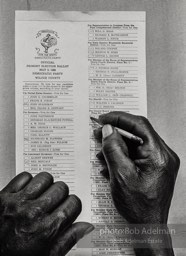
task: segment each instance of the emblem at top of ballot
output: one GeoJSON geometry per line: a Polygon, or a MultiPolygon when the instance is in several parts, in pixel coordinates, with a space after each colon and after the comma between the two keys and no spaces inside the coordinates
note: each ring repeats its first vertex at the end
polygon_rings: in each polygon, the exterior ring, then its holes
{"type": "Polygon", "coordinates": [[[57,55],[57,53],[59,49],[56,48],[59,36],[58,35],[56,31],[45,29],[47,30],[41,30],[37,33],[36,38],[37,39],[39,39],[40,45],[44,48],[37,47],[36,50],[38,55],[43,56],[41,55],[46,56],[57,55]]]}

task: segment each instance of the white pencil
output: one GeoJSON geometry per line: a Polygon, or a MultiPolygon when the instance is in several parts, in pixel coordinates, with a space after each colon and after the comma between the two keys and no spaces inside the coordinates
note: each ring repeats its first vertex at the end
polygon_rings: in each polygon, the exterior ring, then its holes
{"type": "MultiPolygon", "coordinates": [[[[118,131],[118,133],[124,137],[125,137],[131,140],[140,143],[138,144],[143,144],[143,140],[139,137],[131,133],[121,129],[117,127],[114,128],[118,131]]],[[[91,120],[95,122],[101,127],[104,125],[100,123],[99,119],[92,117],[90,117],[91,120]]]]}

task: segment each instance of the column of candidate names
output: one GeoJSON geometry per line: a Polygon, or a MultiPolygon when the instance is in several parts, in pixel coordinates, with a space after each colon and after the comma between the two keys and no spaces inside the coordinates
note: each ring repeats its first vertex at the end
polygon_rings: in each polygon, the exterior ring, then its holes
{"type": "Polygon", "coordinates": [[[23,86],[23,103],[24,107],[23,111],[24,133],[24,170],[36,174],[42,171],[46,171],[52,173],[56,180],[62,180],[68,183],[72,191],[74,191],[75,184],[74,147],[74,124],[73,101],[73,86],[72,82],[37,82],[26,81],[23,86]]]}
{"type": "MultiPolygon", "coordinates": [[[[89,111],[91,116],[97,117],[101,114],[116,110],[129,112],[132,111],[139,111],[139,106],[138,95],[139,91],[138,84],[138,53],[137,49],[138,39],[138,28],[132,24],[117,24],[113,25],[105,24],[101,25],[93,24],[88,26],[88,59],[89,65],[88,69],[89,85],[89,111]]],[[[91,219],[93,223],[119,223],[123,221],[114,208],[112,202],[108,182],[100,175],[100,171],[103,169],[96,157],[96,155],[99,151],[100,145],[94,139],[91,127],[90,130],[90,138],[91,142],[90,146],[91,166],[91,202],[92,214],[91,219]]],[[[121,249],[108,248],[103,251],[99,245],[104,243],[107,239],[107,235],[99,237],[95,234],[94,238],[99,248],[93,248],[93,255],[112,255],[118,253],[118,255],[133,255],[133,251],[129,248],[124,250],[122,254],[121,249]]]]}

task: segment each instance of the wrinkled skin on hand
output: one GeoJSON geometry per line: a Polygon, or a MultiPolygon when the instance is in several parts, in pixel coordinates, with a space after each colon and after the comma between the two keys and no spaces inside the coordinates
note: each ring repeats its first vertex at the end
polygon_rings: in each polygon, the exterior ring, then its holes
{"type": "Polygon", "coordinates": [[[73,247],[76,242],[86,234],[90,232],[93,228],[91,224],[84,222],[72,224],[81,212],[81,201],[76,195],[69,195],[69,190],[67,185],[62,182],[53,183],[53,177],[48,173],[40,173],[33,178],[30,174],[24,172],[15,177],[0,193],[0,256],[36,256],[41,255],[50,256],[65,255],[73,247]]]}
{"type": "MultiPolygon", "coordinates": [[[[166,144],[155,131],[149,122],[146,118],[129,114],[122,112],[110,112],[99,117],[100,122],[105,125],[102,131],[103,135],[102,142],[102,151],[98,154],[98,158],[104,163],[106,167],[102,173],[109,179],[113,201],[119,213],[130,223],[167,223],[168,214],[174,188],[176,178],[179,167],[179,158],[166,144]],[[123,137],[114,129],[110,125],[123,129],[143,139],[143,144],[141,145],[135,143],[123,137]],[[105,124],[110,124],[109,126],[105,124]]],[[[95,135],[97,139],[102,138],[101,129],[95,130],[95,135]]]]}

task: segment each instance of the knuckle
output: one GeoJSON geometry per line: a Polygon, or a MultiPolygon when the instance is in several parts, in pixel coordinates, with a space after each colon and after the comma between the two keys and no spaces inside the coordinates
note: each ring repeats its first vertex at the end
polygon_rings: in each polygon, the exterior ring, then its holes
{"type": "Polygon", "coordinates": [[[6,193],[0,197],[0,214],[3,215],[8,215],[10,216],[15,214],[15,215],[19,213],[19,202],[15,199],[11,197],[6,198],[6,193]]]}
{"type": "Polygon", "coordinates": [[[124,141],[114,137],[112,138],[111,138],[105,141],[102,146],[104,148],[102,148],[105,155],[106,153],[107,157],[110,156],[115,157],[113,156],[118,154],[118,155],[122,152],[123,154],[128,155],[128,150],[126,145],[124,141]]]}
{"type": "Polygon", "coordinates": [[[149,121],[146,117],[142,116],[138,116],[138,122],[142,124],[149,125],[149,121]]]}
{"type": "Polygon", "coordinates": [[[102,146],[102,150],[107,153],[110,153],[111,151],[111,153],[117,149],[119,144],[120,144],[117,138],[116,138],[112,136],[105,140],[102,146]]]}
{"type": "Polygon", "coordinates": [[[125,167],[118,168],[118,174],[120,175],[121,179],[122,180],[126,180],[128,182],[132,182],[134,184],[135,179],[134,179],[136,172],[136,168],[135,164],[132,164],[134,163],[128,161],[126,166],[126,164],[125,163],[125,167]]]}
{"type": "Polygon", "coordinates": [[[14,212],[14,216],[21,217],[25,216],[24,212],[25,212],[23,207],[21,205],[20,207],[16,207],[16,211],[14,212]]]}
{"type": "Polygon", "coordinates": [[[176,158],[177,171],[179,169],[180,165],[180,159],[177,155],[176,158]]]}
{"type": "Polygon", "coordinates": [[[16,214],[21,217],[25,219],[26,220],[30,221],[37,218],[39,216],[41,217],[43,213],[42,208],[42,203],[38,204],[39,203],[35,201],[27,202],[29,201],[24,201],[24,203],[21,203],[21,204],[17,206],[16,210],[16,214]]]}
{"type": "Polygon", "coordinates": [[[172,161],[169,161],[170,164],[174,169],[177,174],[180,164],[180,159],[177,154],[173,151],[171,151],[171,152],[170,160],[172,161]]]}
{"type": "Polygon", "coordinates": [[[166,170],[169,164],[170,159],[169,155],[165,152],[161,152],[154,157],[154,161],[155,165],[159,166],[159,169],[162,170],[166,170]]]}
{"type": "Polygon", "coordinates": [[[56,228],[56,224],[58,228],[60,224],[61,225],[63,225],[60,227],[64,227],[69,221],[71,221],[72,216],[72,212],[70,211],[72,211],[71,207],[67,206],[69,207],[64,207],[58,210],[56,215],[52,221],[54,224],[56,228]]]}
{"type": "Polygon", "coordinates": [[[102,146],[102,151],[103,149],[104,154],[109,155],[114,154],[117,149],[117,145],[115,145],[115,141],[112,141],[106,140],[102,146]]]}
{"type": "Polygon", "coordinates": [[[174,162],[177,168],[179,168],[180,164],[180,159],[176,153],[174,151],[174,158],[173,156],[174,162]]]}
{"type": "Polygon", "coordinates": [[[19,195],[15,194],[12,195],[7,198],[5,198],[5,200],[4,204],[8,212],[18,214],[20,213],[20,211],[24,205],[24,202],[20,199],[19,195]]]}
{"type": "Polygon", "coordinates": [[[38,215],[41,215],[41,207],[39,206],[34,206],[34,205],[30,207],[25,207],[24,210],[24,215],[28,218],[26,219],[31,220],[35,219],[38,215]]]}
{"type": "Polygon", "coordinates": [[[145,135],[149,134],[148,136],[152,137],[152,135],[156,136],[157,138],[157,136],[153,128],[153,127],[147,118],[143,116],[138,116],[137,119],[137,123],[133,126],[136,126],[136,128],[139,127],[144,130],[144,134],[147,134],[145,135]]]}

